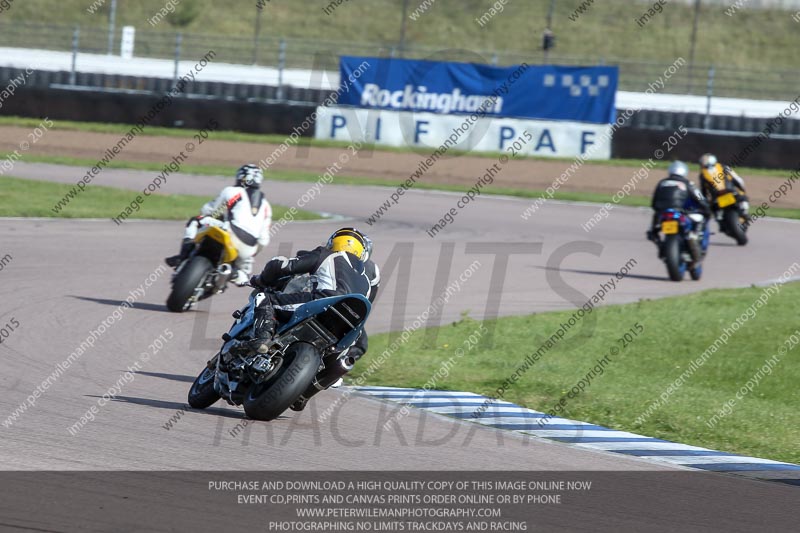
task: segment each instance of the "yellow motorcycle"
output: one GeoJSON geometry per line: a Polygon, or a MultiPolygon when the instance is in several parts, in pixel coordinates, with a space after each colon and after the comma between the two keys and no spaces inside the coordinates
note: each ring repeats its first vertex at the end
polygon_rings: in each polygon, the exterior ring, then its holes
{"type": "Polygon", "coordinates": [[[188,310],[199,301],[224,291],[233,271],[233,264],[237,257],[238,253],[228,232],[221,228],[213,226],[209,226],[199,231],[194,240],[195,247],[181,264],[177,268],[172,280],[172,289],[167,301],[167,307],[170,311],[180,313],[188,310]]]}
{"type": "Polygon", "coordinates": [[[741,246],[746,245],[749,239],[746,234],[749,206],[747,196],[738,190],[730,177],[723,169],[722,165],[718,164],[712,168],[701,168],[701,176],[706,184],[706,188],[713,191],[711,206],[712,210],[722,232],[732,238],[741,246]]]}
{"type": "Polygon", "coordinates": [[[747,244],[748,238],[746,234],[747,222],[746,208],[742,206],[747,204],[747,198],[736,191],[730,190],[719,195],[715,200],[715,216],[723,233],[731,237],[736,241],[738,245],[742,246],[747,244]]]}

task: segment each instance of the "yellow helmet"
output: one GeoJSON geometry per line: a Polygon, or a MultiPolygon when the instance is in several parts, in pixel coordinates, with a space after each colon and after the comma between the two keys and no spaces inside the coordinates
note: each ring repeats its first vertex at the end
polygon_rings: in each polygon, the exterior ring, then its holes
{"type": "Polygon", "coordinates": [[[343,251],[347,252],[355,256],[362,261],[366,260],[368,252],[367,238],[360,232],[354,228],[346,227],[338,230],[331,235],[327,243],[327,247],[332,251],[336,252],[343,251]]]}

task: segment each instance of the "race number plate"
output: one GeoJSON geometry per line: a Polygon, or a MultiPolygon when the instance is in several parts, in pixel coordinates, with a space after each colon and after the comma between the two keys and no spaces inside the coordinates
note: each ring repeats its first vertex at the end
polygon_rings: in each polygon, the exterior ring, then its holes
{"type": "Polygon", "coordinates": [[[669,221],[662,222],[662,231],[665,235],[676,234],[678,233],[678,221],[674,220],[669,221]]]}
{"type": "Polygon", "coordinates": [[[735,194],[729,193],[719,197],[717,200],[718,205],[720,208],[724,208],[735,203],[736,201],[735,194]]]}

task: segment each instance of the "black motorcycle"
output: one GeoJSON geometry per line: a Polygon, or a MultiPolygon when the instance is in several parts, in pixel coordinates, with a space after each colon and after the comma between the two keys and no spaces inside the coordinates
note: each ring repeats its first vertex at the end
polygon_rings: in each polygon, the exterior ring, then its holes
{"type": "Polygon", "coordinates": [[[707,226],[702,236],[697,233],[702,223],[702,215],[688,215],[676,209],[667,209],[659,214],[659,220],[656,229],[659,234],[663,234],[663,238],[655,239],[659,249],[659,256],[666,264],[669,277],[673,281],[681,281],[688,269],[693,280],[700,280],[703,271],[702,260],[707,247],[709,238],[707,226]]]}
{"type": "Polygon", "coordinates": [[[354,294],[318,299],[298,307],[288,321],[279,327],[270,341],[247,355],[233,355],[229,351],[240,342],[254,339],[254,310],[267,296],[264,292],[252,291],[247,305],[233,313],[235,321],[229,331],[223,335],[224,344],[218,353],[211,359],[192,385],[188,395],[188,404],[195,408],[205,409],[223,397],[230,405],[242,405],[249,419],[272,421],[291,406],[328,368],[340,367],[349,372],[355,362],[346,351],[360,335],[371,308],[369,300],[361,295],[354,294]]]}

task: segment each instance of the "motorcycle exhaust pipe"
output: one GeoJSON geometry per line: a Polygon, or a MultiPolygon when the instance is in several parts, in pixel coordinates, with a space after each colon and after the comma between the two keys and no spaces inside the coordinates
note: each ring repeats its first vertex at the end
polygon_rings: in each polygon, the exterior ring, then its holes
{"type": "Polygon", "coordinates": [[[324,369],[320,375],[316,376],[309,388],[309,389],[325,390],[335,383],[346,374],[353,369],[355,362],[353,358],[346,355],[341,355],[331,366],[324,369]]]}
{"type": "Polygon", "coordinates": [[[221,290],[225,287],[228,280],[231,276],[233,270],[230,264],[224,263],[217,268],[217,275],[215,285],[215,290],[221,290]]]}
{"type": "Polygon", "coordinates": [[[354,367],[355,359],[346,355],[346,353],[338,358],[331,367],[327,367],[323,371],[321,375],[315,377],[311,384],[307,388],[300,397],[300,399],[308,400],[320,392],[329,388],[354,367]]]}
{"type": "Polygon", "coordinates": [[[354,367],[356,360],[352,357],[349,356],[345,353],[340,356],[337,360],[337,364],[347,372],[351,371],[354,367]]]}
{"type": "Polygon", "coordinates": [[[691,256],[694,262],[699,262],[702,258],[702,250],[699,241],[699,236],[695,235],[687,239],[687,242],[691,256]]]}
{"type": "Polygon", "coordinates": [[[232,273],[233,270],[231,265],[227,263],[222,263],[217,269],[218,273],[225,276],[229,277],[232,273]]]}

